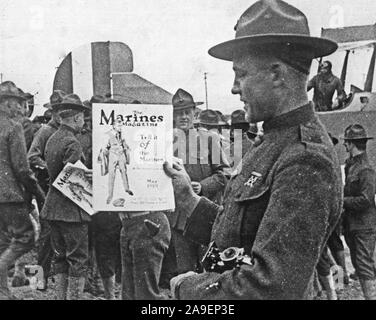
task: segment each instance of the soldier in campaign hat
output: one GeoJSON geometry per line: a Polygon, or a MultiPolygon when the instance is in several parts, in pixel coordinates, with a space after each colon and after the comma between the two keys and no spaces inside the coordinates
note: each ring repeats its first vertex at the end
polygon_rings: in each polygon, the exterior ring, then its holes
{"type": "Polygon", "coordinates": [[[376,238],[376,209],[375,205],[376,181],[376,174],[374,169],[368,159],[366,147],[369,140],[373,139],[373,137],[368,136],[363,126],[359,124],[354,124],[347,127],[343,136],[345,148],[349,155],[345,162],[344,212],[343,216],[344,222],[344,233],[346,242],[350,250],[350,256],[356,274],[359,279],[365,299],[376,300],[375,273],[375,264],[373,256],[375,248],[376,238]]]}
{"type": "MultiPolygon", "coordinates": [[[[49,177],[44,154],[47,142],[52,135],[58,130],[61,120],[56,109],[53,109],[55,105],[61,102],[66,93],[61,90],[55,90],[51,95],[48,103],[44,104],[44,106],[51,114],[51,120],[40,128],[36,134],[31,144],[28,154],[28,161],[37,178],[38,182],[41,186],[43,190],[47,193],[49,188],[49,177]]],[[[41,218],[41,234],[38,246],[38,265],[42,266],[44,273],[44,281],[43,286],[39,288],[43,290],[47,289],[53,255],[53,251],[51,246],[50,227],[48,220],[41,218]]]]}
{"type": "Polygon", "coordinates": [[[218,130],[220,126],[222,126],[226,124],[222,119],[220,113],[219,115],[216,111],[209,109],[207,109],[200,112],[198,119],[199,126],[208,130],[214,129],[218,130]]]}
{"type": "Polygon", "coordinates": [[[178,209],[183,207],[187,221],[184,227],[184,236],[206,244],[213,240],[220,251],[230,247],[242,248],[250,258],[234,268],[219,272],[207,272],[202,274],[186,273],[171,279],[171,290],[177,299],[305,299],[311,297],[314,270],[327,240],[339,217],[342,205],[342,190],[339,163],[328,134],[314,112],[313,105],[309,103],[306,88],[312,59],[333,53],[338,45],[330,40],[310,36],[307,19],[303,13],[286,2],[278,0],[263,0],[255,3],[245,11],[237,22],[235,39],[220,44],[210,49],[208,53],[215,57],[233,62],[235,77],[232,93],[239,94],[247,113],[248,121],[252,123],[263,121],[264,136],[262,142],[247,153],[243,160],[242,170],[234,173],[227,187],[222,208],[205,198],[195,194],[189,183],[189,179],[181,166],[165,164],[165,172],[173,178],[176,205],[178,209]]]}
{"type": "MultiPolygon", "coordinates": [[[[227,181],[224,171],[225,168],[229,168],[229,164],[222,149],[219,134],[214,134],[206,130],[195,130],[193,126],[194,111],[196,107],[202,103],[195,102],[191,94],[182,89],[178,89],[172,98],[174,125],[174,156],[182,159],[185,168],[190,176],[192,188],[196,194],[202,195],[214,201],[219,204],[222,202],[222,194],[227,181]],[[192,144],[197,144],[195,149],[189,150],[192,144]]],[[[184,208],[176,208],[174,213],[168,215],[171,227],[172,238],[169,251],[165,260],[164,276],[164,280],[178,273],[186,272],[190,270],[200,270],[200,264],[201,247],[195,242],[184,237],[183,232],[185,223],[184,212],[184,208]]],[[[203,110],[200,116],[200,123],[209,127],[218,125],[218,114],[212,110],[203,110]]]]}
{"type": "Polygon", "coordinates": [[[37,183],[27,161],[26,154],[26,145],[23,130],[21,124],[13,120],[17,115],[22,107],[22,103],[26,99],[19,88],[11,81],[6,81],[0,84],[0,194],[0,300],[12,299],[7,283],[7,277],[8,267],[13,264],[16,260],[33,247],[35,241],[34,226],[30,220],[29,213],[33,211],[33,207],[31,203],[31,196],[34,195],[39,203],[43,205],[44,199],[44,193],[37,183]]]}
{"type": "Polygon", "coordinates": [[[257,124],[255,131],[253,126],[251,131],[250,123],[245,119],[245,110],[235,110],[231,115],[231,121],[230,130],[231,128],[230,137],[231,145],[230,149],[231,159],[233,159],[232,167],[236,168],[238,166],[241,160],[252,145],[251,137],[254,139],[257,135],[257,124]],[[239,145],[242,148],[239,151],[239,145]]]}
{"type": "Polygon", "coordinates": [[[61,124],[59,128],[49,139],[46,145],[44,155],[50,179],[50,184],[45,204],[41,212],[41,217],[49,222],[51,229],[51,240],[53,249],[55,253],[55,279],[57,283],[57,298],[63,300],[74,300],[80,298],[84,287],[87,269],[88,255],[88,223],[90,220],[90,216],[71,200],[66,197],[51,185],[67,163],[76,163],[78,160],[85,161],[81,146],[76,136],[81,130],[84,124],[84,111],[88,109],[76,94],[68,94],[63,97],[61,101],[53,105],[52,108],[57,111],[61,119],[61,124]]]}

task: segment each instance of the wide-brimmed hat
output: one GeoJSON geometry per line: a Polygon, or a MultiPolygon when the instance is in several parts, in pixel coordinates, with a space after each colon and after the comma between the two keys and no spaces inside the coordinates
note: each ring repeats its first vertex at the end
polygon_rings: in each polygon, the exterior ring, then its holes
{"type": "MultiPolygon", "coordinates": [[[[25,93],[23,93],[23,95],[25,99],[25,100],[29,101],[29,100],[33,99],[34,95],[30,94],[32,93],[27,92],[25,93]]],[[[23,92],[21,89],[20,90],[23,92]]]]}
{"type": "Polygon", "coordinates": [[[189,108],[194,108],[199,105],[203,105],[203,102],[194,102],[193,98],[191,94],[184,90],[179,88],[172,98],[173,109],[174,111],[179,110],[181,110],[189,108]]]}
{"type": "Polygon", "coordinates": [[[51,110],[55,109],[56,106],[63,101],[63,99],[67,94],[62,90],[54,90],[50,97],[50,102],[43,105],[43,107],[47,108],[47,109],[51,110]]]}
{"type": "Polygon", "coordinates": [[[223,126],[228,126],[228,123],[226,118],[224,114],[219,110],[213,110],[217,113],[219,120],[218,125],[223,126]]]}
{"type": "Polygon", "coordinates": [[[88,109],[92,110],[92,104],[95,103],[107,103],[106,100],[107,100],[104,96],[100,95],[93,95],[90,100],[87,100],[83,101],[83,103],[88,109]]]}
{"type": "Polygon", "coordinates": [[[222,121],[219,115],[216,111],[209,109],[205,110],[203,110],[199,115],[198,119],[198,123],[203,125],[212,126],[217,126],[222,125],[222,121]]]}
{"type": "Polygon", "coordinates": [[[63,97],[61,101],[52,105],[53,110],[60,112],[64,110],[71,110],[80,111],[91,110],[81,102],[81,100],[78,95],[77,95],[73,93],[72,94],[68,94],[63,97]]]}
{"type": "Polygon", "coordinates": [[[313,59],[319,57],[326,56],[334,52],[339,47],[336,43],[328,39],[316,37],[311,37],[306,16],[300,10],[281,0],[262,0],[257,2],[250,7],[242,14],[235,27],[236,32],[235,39],[221,43],[213,47],[209,50],[209,54],[217,58],[225,60],[232,61],[234,51],[240,47],[275,45],[290,46],[304,48],[304,52],[310,56],[306,58],[313,59]]]}
{"type": "Polygon", "coordinates": [[[341,138],[345,140],[366,140],[373,139],[373,137],[367,136],[366,132],[363,126],[359,124],[355,124],[348,126],[345,130],[345,134],[341,138]]]}
{"type": "Polygon", "coordinates": [[[25,94],[21,89],[16,86],[14,82],[10,81],[5,81],[0,84],[0,97],[10,97],[20,99],[18,100],[26,101],[27,99],[25,96],[25,94]]]}
{"type": "Polygon", "coordinates": [[[231,115],[231,125],[240,124],[249,124],[245,117],[245,112],[246,111],[238,109],[240,110],[235,110],[231,115]]]}

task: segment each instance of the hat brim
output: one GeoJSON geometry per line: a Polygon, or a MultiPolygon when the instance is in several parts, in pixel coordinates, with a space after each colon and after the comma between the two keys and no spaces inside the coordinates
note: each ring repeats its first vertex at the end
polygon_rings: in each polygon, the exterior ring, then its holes
{"type": "Polygon", "coordinates": [[[322,38],[299,35],[277,34],[266,34],[262,35],[248,36],[238,38],[221,43],[209,49],[208,53],[212,56],[216,58],[229,61],[233,60],[234,51],[238,48],[244,46],[255,46],[273,44],[284,44],[289,43],[303,46],[310,49],[312,59],[329,55],[336,51],[338,47],[337,43],[328,39],[322,38]]]}
{"type": "Polygon", "coordinates": [[[0,97],[3,98],[15,98],[23,101],[27,101],[28,100],[24,97],[19,95],[9,94],[1,94],[0,97]]]}
{"type": "Polygon", "coordinates": [[[345,140],[370,140],[375,138],[373,137],[367,137],[351,138],[347,138],[343,136],[341,136],[340,139],[345,140]]]}
{"type": "Polygon", "coordinates": [[[223,122],[219,123],[210,123],[198,121],[198,124],[210,126],[223,126],[228,124],[223,122]]]}
{"type": "Polygon", "coordinates": [[[173,109],[174,111],[187,109],[190,108],[195,108],[197,106],[204,104],[203,102],[196,102],[188,105],[182,106],[173,106],[173,109]]]}
{"type": "Polygon", "coordinates": [[[238,125],[249,125],[249,122],[247,121],[240,121],[238,122],[231,122],[231,126],[238,125]]]}
{"type": "Polygon", "coordinates": [[[87,110],[91,110],[91,109],[83,105],[71,103],[56,103],[58,104],[53,104],[52,107],[53,110],[58,110],[66,108],[67,109],[74,109],[78,111],[82,111],[82,112],[87,110]]]}

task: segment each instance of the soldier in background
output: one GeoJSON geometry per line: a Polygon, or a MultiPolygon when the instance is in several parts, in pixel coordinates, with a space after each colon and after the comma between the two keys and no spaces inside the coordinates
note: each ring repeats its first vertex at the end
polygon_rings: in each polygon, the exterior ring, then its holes
{"type": "Polygon", "coordinates": [[[25,99],[19,88],[11,81],[7,81],[0,84],[0,166],[0,269],[0,300],[12,299],[7,283],[7,277],[8,267],[13,264],[16,260],[33,247],[35,239],[35,235],[33,229],[33,225],[28,214],[34,210],[31,203],[31,195],[34,195],[39,203],[43,204],[44,200],[44,194],[37,182],[29,166],[26,156],[26,146],[23,129],[20,124],[13,120],[19,113],[25,99]]]}
{"type": "MultiPolygon", "coordinates": [[[[46,124],[42,126],[35,136],[28,153],[28,160],[33,171],[35,172],[38,182],[46,194],[47,194],[49,187],[49,176],[44,154],[47,142],[52,135],[58,130],[61,120],[56,109],[53,109],[55,105],[61,102],[66,93],[60,90],[55,90],[50,97],[50,102],[44,105],[47,109],[51,111],[51,120],[46,124]]],[[[41,290],[47,289],[51,268],[51,264],[53,257],[53,251],[51,245],[51,236],[50,238],[51,229],[47,220],[40,218],[41,226],[41,234],[37,249],[38,253],[38,265],[42,266],[44,273],[44,283],[41,290]]],[[[39,211],[43,210],[40,206],[39,211]]]]}
{"type": "MultiPolygon", "coordinates": [[[[218,133],[214,135],[206,130],[199,129],[195,130],[193,127],[194,109],[199,103],[194,102],[192,95],[182,89],[178,89],[174,95],[172,101],[174,112],[174,156],[182,159],[186,170],[190,176],[192,188],[196,194],[204,196],[214,201],[219,204],[221,204],[223,192],[227,181],[224,170],[230,167],[227,158],[225,158],[218,133]],[[197,150],[190,150],[190,144],[197,144],[197,150]]],[[[174,275],[192,270],[200,270],[200,259],[203,252],[202,247],[193,241],[188,239],[182,234],[186,223],[186,219],[181,209],[177,208],[175,212],[168,215],[172,234],[170,247],[164,262],[163,278],[162,283],[165,283],[174,275]]],[[[213,110],[205,110],[200,113],[201,125],[215,124],[215,128],[218,124],[218,116],[213,110]],[[207,114],[209,119],[203,120],[203,115],[207,114]]]]}
{"type": "MultiPolygon", "coordinates": [[[[13,119],[18,122],[22,125],[23,129],[26,146],[27,152],[29,149],[37,128],[31,121],[29,118],[33,110],[34,106],[27,103],[34,98],[30,93],[26,93],[21,89],[19,87],[19,93],[23,98],[19,103],[16,115],[13,119]]],[[[25,271],[25,265],[27,264],[26,257],[22,257],[16,261],[14,269],[14,273],[12,281],[12,287],[19,287],[29,285],[29,281],[26,276],[25,271]]]]}
{"type": "Polygon", "coordinates": [[[55,253],[55,277],[57,296],[58,300],[73,300],[80,299],[83,292],[87,270],[88,256],[88,222],[90,222],[90,216],[77,205],[51,185],[67,163],[76,163],[78,160],[85,161],[83,155],[82,148],[76,136],[84,126],[84,111],[88,109],[82,103],[79,97],[74,94],[69,94],[64,96],[61,102],[53,106],[58,112],[61,119],[61,124],[59,128],[50,138],[47,143],[44,154],[50,179],[50,185],[45,204],[41,212],[41,217],[49,221],[51,228],[51,234],[52,246],[55,253]]]}
{"type": "Polygon", "coordinates": [[[333,75],[332,70],[332,65],[330,61],[324,61],[319,68],[319,73],[315,76],[308,82],[307,89],[309,92],[313,87],[314,91],[313,101],[315,107],[315,111],[330,111],[335,109],[339,107],[342,103],[346,96],[341,80],[337,77],[333,75]],[[337,99],[333,105],[332,99],[336,90],[337,92],[337,99]]]}
{"type": "MultiPolygon", "coordinates": [[[[245,110],[236,110],[231,114],[230,137],[231,144],[230,155],[232,160],[233,158],[232,167],[236,168],[245,154],[250,148],[253,144],[250,138],[254,138],[257,134],[257,125],[255,130],[254,125],[251,132],[249,122],[245,118],[245,110]],[[241,154],[235,154],[236,142],[234,137],[239,138],[239,134],[241,134],[241,154]],[[249,134],[249,136],[246,135],[249,134]]],[[[238,149],[236,149],[236,152],[238,152],[238,149]]]]}
{"type": "Polygon", "coordinates": [[[373,255],[375,250],[376,236],[376,210],[375,203],[376,181],[376,175],[375,171],[369,162],[366,149],[368,140],[374,138],[367,136],[365,129],[359,124],[353,124],[346,128],[344,136],[344,145],[349,156],[345,163],[344,212],[343,216],[344,222],[344,230],[345,240],[350,250],[350,255],[352,264],[359,279],[365,299],[370,300],[376,300],[375,265],[373,255]]]}
{"type": "Polygon", "coordinates": [[[48,190],[49,179],[48,174],[46,162],[44,157],[44,153],[46,145],[48,140],[58,129],[60,125],[61,120],[56,109],[54,109],[54,105],[61,102],[66,93],[60,90],[55,90],[50,97],[50,102],[44,105],[51,113],[51,120],[38,131],[34,138],[29,151],[28,152],[28,159],[31,167],[35,172],[39,182],[43,189],[47,192],[48,190]]]}
{"type": "Polygon", "coordinates": [[[20,103],[15,116],[14,120],[18,122],[22,125],[24,133],[25,141],[27,150],[29,150],[32,141],[35,133],[35,128],[30,120],[27,115],[28,115],[28,109],[26,99],[29,98],[30,94],[26,94],[22,91],[24,90],[19,89],[19,92],[23,99],[20,103]]]}
{"type": "Polygon", "coordinates": [[[226,118],[223,113],[219,110],[213,110],[217,113],[218,117],[218,130],[220,134],[222,134],[222,130],[229,130],[230,128],[230,126],[226,119],[226,118]]]}

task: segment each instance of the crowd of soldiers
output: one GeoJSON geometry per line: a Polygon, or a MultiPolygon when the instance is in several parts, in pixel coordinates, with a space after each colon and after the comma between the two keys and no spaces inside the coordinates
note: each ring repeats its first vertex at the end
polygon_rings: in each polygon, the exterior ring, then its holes
{"type": "MultiPolygon", "coordinates": [[[[28,96],[10,80],[0,83],[0,299],[14,299],[8,286],[8,270],[14,266],[13,286],[25,284],[23,255],[36,247],[38,264],[44,269],[44,281],[40,291],[49,288],[53,277],[56,300],[76,300],[82,298],[84,290],[93,291],[100,277],[105,299],[139,300],[190,299],[295,299],[313,298],[315,283],[326,291],[328,299],[337,299],[331,266],[336,263],[342,268],[344,285],[348,285],[351,279],[359,279],[365,299],[376,299],[374,252],[376,239],[375,172],[367,159],[366,144],[371,139],[360,124],[354,124],[346,128],[342,137],[349,156],[345,165],[345,185],[343,189],[339,162],[334,146],[339,140],[329,135],[315,114],[313,105],[308,102],[307,89],[308,77],[312,59],[328,55],[336,50],[336,44],[329,40],[310,37],[305,14],[283,1],[257,1],[240,18],[236,26],[236,39],[215,46],[209,52],[213,57],[233,61],[235,77],[232,93],[239,94],[246,108],[232,112],[230,124],[220,112],[213,110],[196,111],[198,104],[186,90],[178,89],[172,98],[174,127],[174,156],[182,160],[164,164],[165,173],[172,179],[176,206],[175,212],[98,212],[90,216],[51,185],[66,164],[80,160],[92,170],[92,104],[119,102],[99,95],[83,102],[77,94],[55,90],[45,106],[52,116],[36,133],[28,116],[28,96]],[[348,245],[355,274],[348,276],[341,234],[348,245]],[[215,247],[220,253],[209,269],[202,258],[208,258],[207,249],[215,247]],[[234,252],[240,252],[235,264],[228,267],[229,256],[234,252]],[[191,139],[196,142],[195,152],[189,149],[191,139]],[[120,295],[116,296],[116,285],[121,285],[120,295]],[[287,32],[281,25],[291,27],[287,32]],[[219,151],[219,159],[213,159],[219,151]]],[[[92,179],[91,173],[87,172],[87,178],[92,179]]]]}
{"type": "MultiPolygon", "coordinates": [[[[160,292],[159,287],[168,288],[170,279],[177,274],[191,270],[199,270],[203,248],[182,236],[179,230],[179,211],[172,214],[164,212],[137,212],[131,213],[99,212],[91,217],[55,189],[51,185],[66,163],[81,160],[87,168],[92,169],[92,116],[91,111],[93,103],[119,103],[115,100],[98,96],[82,102],[76,94],[67,94],[60,90],[54,91],[45,107],[51,115],[49,122],[36,129],[28,117],[28,96],[10,80],[0,84],[0,98],[3,114],[18,135],[17,146],[17,157],[21,157],[23,162],[13,166],[15,154],[6,154],[8,169],[2,173],[12,175],[15,183],[14,189],[19,193],[18,197],[7,197],[3,203],[14,202],[25,208],[22,217],[30,232],[29,214],[33,214],[34,220],[40,223],[41,231],[36,245],[37,255],[37,264],[43,268],[44,280],[39,290],[47,290],[49,279],[54,278],[57,299],[74,299],[81,296],[86,284],[87,290],[98,294],[92,286],[98,286],[94,272],[99,272],[105,299],[115,299],[116,280],[122,283],[122,298],[127,299],[156,299],[167,298],[160,292]],[[20,179],[17,168],[31,181],[25,186],[20,179]],[[34,194],[37,203],[38,211],[31,202],[34,194]],[[121,272],[123,259],[128,261],[121,272]],[[27,188],[32,181],[34,189],[27,188]],[[154,232],[153,241],[149,237],[154,232]]],[[[224,156],[220,164],[212,163],[210,151],[216,148],[233,147],[233,132],[227,141],[220,135],[221,127],[230,128],[220,113],[204,109],[194,121],[195,103],[192,96],[180,88],[173,97],[174,117],[175,128],[187,132],[197,126],[195,138],[210,135],[209,130],[216,129],[214,134],[218,139],[210,139],[210,143],[219,143],[216,147],[208,146],[209,163],[189,164],[188,158],[186,166],[192,180],[192,185],[196,192],[220,203],[227,178],[223,170],[231,167],[224,156]]],[[[20,257],[32,247],[33,239],[29,234],[30,239],[8,260],[2,258],[4,271],[15,264],[12,285],[16,287],[26,285],[25,262],[20,257]]],[[[243,155],[248,149],[258,134],[256,125],[250,130],[243,110],[237,110],[231,116],[231,128],[241,129],[243,155]]],[[[19,232],[8,239],[8,244],[24,235],[24,227],[19,232]]],[[[5,296],[11,296],[4,281],[1,293],[5,296]]],[[[176,151],[180,147],[175,143],[176,151]]],[[[2,225],[5,229],[11,226],[2,225]]]]}

